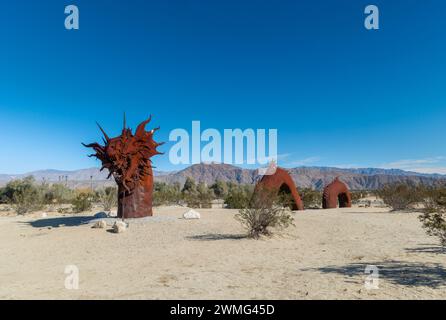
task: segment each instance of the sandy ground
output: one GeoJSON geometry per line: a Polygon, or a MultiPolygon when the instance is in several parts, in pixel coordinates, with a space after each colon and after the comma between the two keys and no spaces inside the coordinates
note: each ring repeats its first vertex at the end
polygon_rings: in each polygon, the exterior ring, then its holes
{"type": "Polygon", "coordinates": [[[181,220],[185,208],[164,207],[155,209],[155,215],[175,218],[141,224],[131,224],[126,233],[114,234],[104,229],[92,229],[90,225],[78,224],[86,218],[81,215],[60,217],[51,216],[44,218],[37,216],[18,217],[14,216],[0,217],[0,298],[7,299],[245,299],[446,299],[446,254],[440,251],[435,238],[427,237],[415,213],[389,213],[383,208],[357,208],[295,212],[295,226],[272,238],[257,240],[243,238],[244,231],[233,217],[237,210],[217,209],[201,209],[201,220],[181,220]],[[66,265],[76,265],[79,271],[79,290],[65,289],[66,265]],[[365,286],[367,265],[376,265],[379,271],[379,289],[368,290],[365,286]]]}

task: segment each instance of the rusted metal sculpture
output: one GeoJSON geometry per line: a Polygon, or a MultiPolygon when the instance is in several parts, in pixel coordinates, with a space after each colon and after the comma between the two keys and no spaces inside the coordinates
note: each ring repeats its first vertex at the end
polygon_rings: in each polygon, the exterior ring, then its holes
{"type": "Polygon", "coordinates": [[[283,169],[278,167],[273,175],[264,175],[260,181],[256,185],[255,189],[254,194],[259,194],[263,190],[272,190],[277,193],[282,192],[291,194],[292,200],[292,210],[304,210],[304,206],[299,194],[296,186],[293,180],[287,171],[283,169]]]}
{"type": "Polygon", "coordinates": [[[346,184],[339,180],[339,177],[336,177],[333,181],[324,188],[323,194],[322,205],[324,209],[337,208],[338,202],[340,207],[351,207],[351,195],[348,188],[346,184]]]}
{"type": "Polygon", "coordinates": [[[109,174],[108,179],[112,174],[118,186],[118,218],[139,218],[153,215],[152,210],[153,174],[152,170],[151,157],[158,154],[162,154],[155,149],[164,143],[156,143],[153,139],[153,134],[160,128],[156,128],[150,131],[145,130],[146,125],[150,122],[151,117],[139,125],[133,135],[131,128],[126,128],[125,114],[124,117],[124,124],[122,132],[120,136],[110,139],[106,133],[98,123],[98,125],[104,136],[103,140],[104,146],[97,143],[87,144],[82,144],[86,147],[95,149],[96,153],[89,156],[98,158],[102,163],[101,171],[108,168],[109,174]]]}

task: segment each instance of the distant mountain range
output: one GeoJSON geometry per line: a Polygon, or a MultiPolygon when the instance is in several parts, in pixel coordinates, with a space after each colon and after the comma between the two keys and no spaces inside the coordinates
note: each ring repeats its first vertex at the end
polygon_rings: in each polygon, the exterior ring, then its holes
{"type": "MultiPolygon", "coordinates": [[[[425,174],[394,169],[361,168],[349,169],[326,167],[298,167],[287,169],[298,187],[308,187],[320,190],[338,176],[353,190],[372,190],[377,189],[388,183],[424,184],[429,186],[446,183],[446,175],[434,174],[425,174]]],[[[182,185],[188,176],[196,181],[211,184],[217,180],[245,184],[254,184],[260,177],[257,170],[247,169],[225,164],[197,164],[180,171],[169,172],[161,171],[154,171],[155,181],[171,183],[178,182],[182,185]]],[[[107,171],[100,172],[98,168],[90,168],[72,171],[44,170],[17,175],[0,174],[0,185],[4,185],[9,181],[32,175],[37,181],[53,183],[63,182],[72,187],[83,187],[109,185],[115,184],[112,179],[107,180],[107,171]]]]}

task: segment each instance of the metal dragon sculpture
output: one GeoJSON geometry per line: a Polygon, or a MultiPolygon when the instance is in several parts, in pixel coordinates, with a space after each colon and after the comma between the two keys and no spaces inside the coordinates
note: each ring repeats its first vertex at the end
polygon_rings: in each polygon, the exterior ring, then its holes
{"type": "Polygon", "coordinates": [[[125,114],[124,116],[124,124],[122,132],[120,136],[114,138],[110,138],[98,123],[97,124],[104,136],[103,140],[104,144],[103,146],[97,143],[88,144],[82,144],[86,147],[94,149],[96,153],[88,156],[95,157],[102,162],[102,166],[101,171],[108,168],[109,174],[108,178],[113,176],[118,186],[118,217],[123,218],[139,218],[153,215],[152,210],[153,177],[151,157],[155,155],[162,154],[155,149],[164,143],[157,143],[153,140],[153,136],[159,127],[147,132],[145,127],[151,120],[151,116],[147,120],[142,122],[137,128],[134,135],[131,129],[126,127],[125,114]]]}
{"type": "Polygon", "coordinates": [[[339,207],[343,208],[344,207],[351,207],[352,203],[351,202],[351,195],[348,188],[346,184],[339,180],[339,177],[336,177],[333,181],[324,188],[322,201],[322,205],[324,209],[336,208],[339,202],[339,207]]]}

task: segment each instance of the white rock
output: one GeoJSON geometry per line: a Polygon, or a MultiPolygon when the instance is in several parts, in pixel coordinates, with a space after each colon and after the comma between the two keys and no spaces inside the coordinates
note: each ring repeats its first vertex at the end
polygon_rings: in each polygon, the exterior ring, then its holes
{"type": "Polygon", "coordinates": [[[189,210],[183,214],[183,218],[186,219],[199,219],[201,218],[200,213],[192,209],[189,210]]]}
{"type": "Polygon", "coordinates": [[[121,221],[117,221],[113,226],[113,232],[116,233],[122,233],[126,231],[127,227],[126,223],[125,223],[121,221]]]}
{"type": "Polygon", "coordinates": [[[107,224],[105,220],[100,220],[96,222],[93,226],[93,228],[98,228],[103,229],[107,227],[107,224]]]}
{"type": "Polygon", "coordinates": [[[43,212],[41,215],[42,218],[45,218],[49,215],[45,212],[43,212]]]}

